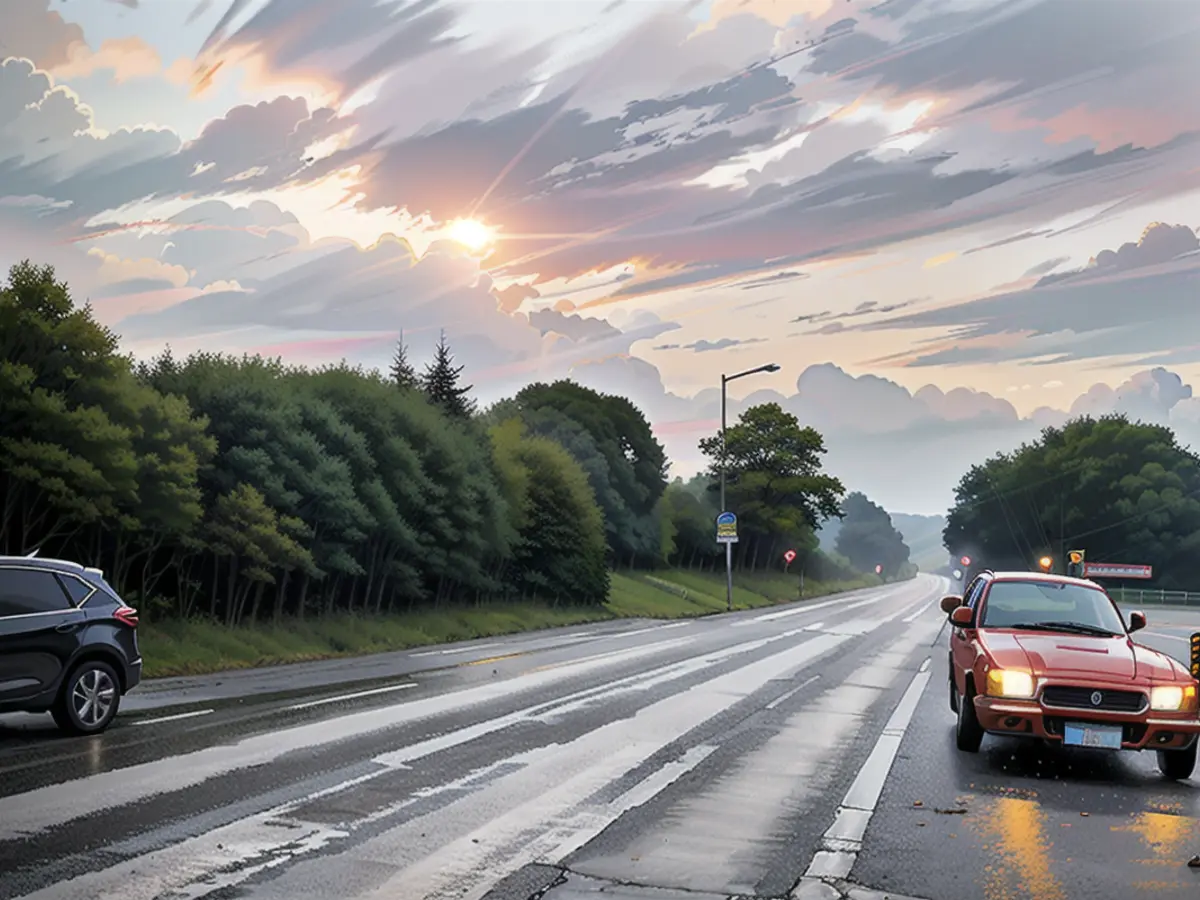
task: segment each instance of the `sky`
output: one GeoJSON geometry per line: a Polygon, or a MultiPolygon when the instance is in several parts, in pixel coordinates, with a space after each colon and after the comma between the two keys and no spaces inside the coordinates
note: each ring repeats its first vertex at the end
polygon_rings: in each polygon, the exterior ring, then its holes
{"type": "Polygon", "coordinates": [[[0,267],[27,258],[53,266],[136,357],[207,350],[258,353],[313,367],[342,360],[385,368],[400,337],[421,366],[443,332],[485,406],[533,381],[566,378],[632,399],[644,410],[683,478],[704,466],[696,442],[719,426],[720,378],[773,362],[781,369],[730,383],[730,420],[752,403],[776,401],[824,434],[828,469],[893,512],[943,514],[967,468],[1076,415],[1118,412],[1174,427],[1182,443],[1200,446],[1200,172],[1200,4],[1186,0],[98,0],[5,0],[0,6],[0,267]]]}

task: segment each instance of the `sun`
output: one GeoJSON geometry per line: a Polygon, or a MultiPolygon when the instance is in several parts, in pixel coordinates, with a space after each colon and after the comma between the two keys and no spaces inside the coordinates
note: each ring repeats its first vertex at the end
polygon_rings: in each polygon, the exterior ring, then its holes
{"type": "Polygon", "coordinates": [[[473,219],[458,219],[449,224],[447,232],[450,238],[472,251],[478,251],[491,244],[494,239],[494,230],[481,222],[473,219]]]}

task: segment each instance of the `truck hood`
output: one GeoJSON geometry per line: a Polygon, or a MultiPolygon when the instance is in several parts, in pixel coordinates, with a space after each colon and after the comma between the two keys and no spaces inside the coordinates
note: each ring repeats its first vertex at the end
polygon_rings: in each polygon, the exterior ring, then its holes
{"type": "Polygon", "coordinates": [[[1118,680],[1157,682],[1177,680],[1181,667],[1161,653],[1135,643],[1127,637],[1097,637],[1039,632],[988,632],[983,640],[984,647],[996,666],[1028,668],[1034,675],[1078,676],[1118,680]]]}

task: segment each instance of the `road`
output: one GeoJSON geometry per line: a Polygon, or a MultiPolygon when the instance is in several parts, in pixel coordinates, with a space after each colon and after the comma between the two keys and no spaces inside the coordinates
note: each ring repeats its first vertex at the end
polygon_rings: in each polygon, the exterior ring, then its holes
{"type": "MultiPolygon", "coordinates": [[[[1185,863],[1200,847],[1196,782],[1167,783],[1155,774],[1152,757],[1033,752],[989,736],[977,757],[955,752],[945,690],[942,579],[922,575],[912,582],[809,603],[683,622],[588,627],[373,658],[153,684],[102,737],[66,740],[33,721],[0,722],[0,898],[339,900],[713,900],[736,897],[823,899],[909,896],[931,900],[1196,897],[1200,874],[1185,863]]],[[[1184,611],[1151,610],[1146,642],[1182,656],[1200,617],[1184,611]]]]}

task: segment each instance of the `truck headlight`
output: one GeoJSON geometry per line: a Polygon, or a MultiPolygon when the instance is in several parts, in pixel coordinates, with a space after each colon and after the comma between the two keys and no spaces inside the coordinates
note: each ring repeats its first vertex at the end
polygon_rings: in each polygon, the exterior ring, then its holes
{"type": "Polygon", "coordinates": [[[987,695],[996,697],[1019,698],[1031,698],[1034,694],[1034,682],[1032,676],[1027,672],[1015,670],[997,669],[991,669],[987,674],[987,695]]]}
{"type": "Polygon", "coordinates": [[[1151,687],[1150,698],[1150,704],[1153,711],[1179,711],[1194,708],[1196,704],[1196,685],[1181,686],[1169,685],[1151,687]]]}

